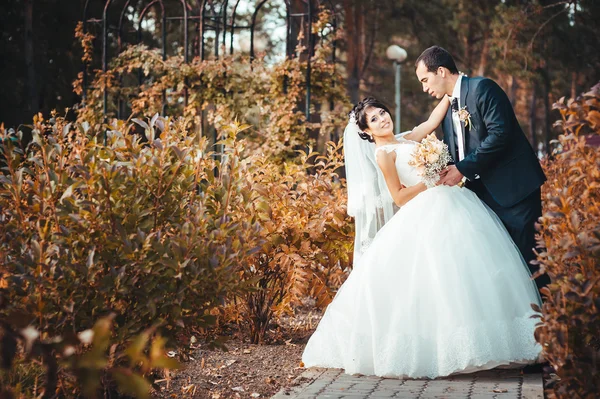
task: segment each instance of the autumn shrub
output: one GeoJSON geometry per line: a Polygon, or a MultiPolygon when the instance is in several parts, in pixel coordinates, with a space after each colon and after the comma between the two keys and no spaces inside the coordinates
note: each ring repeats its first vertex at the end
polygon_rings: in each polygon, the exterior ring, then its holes
{"type": "MultiPolygon", "coordinates": [[[[351,253],[353,227],[345,212],[344,181],[337,174],[342,162],[340,144],[329,143],[323,155],[298,151],[307,148],[316,132],[327,138],[340,123],[347,100],[336,67],[327,63],[328,47],[318,47],[313,58],[313,98],[318,107],[319,123],[306,123],[302,109],[306,62],[293,58],[273,67],[241,57],[185,63],[177,56],[159,60],[154,51],[135,45],[116,58],[107,73],[97,72],[84,103],[77,106],[78,120],[70,123],[55,113],[48,121],[39,115],[34,118],[31,142],[14,141],[14,136],[0,126],[0,151],[4,157],[0,175],[0,315],[8,331],[16,331],[14,315],[24,316],[27,327],[39,332],[39,347],[50,348],[62,359],[52,337],[66,337],[91,327],[110,313],[116,353],[127,353],[127,345],[153,325],[171,346],[177,339],[198,332],[214,338],[211,329],[225,309],[234,309],[228,317],[242,322],[254,343],[262,341],[273,317],[292,310],[305,297],[314,297],[320,307],[328,303],[347,274],[351,253]],[[104,88],[112,101],[118,98],[130,104],[133,114],[128,120],[106,119],[101,110],[104,88]],[[118,80],[140,70],[149,78],[142,87],[121,87],[118,80]],[[216,130],[216,144],[201,128],[206,121],[216,130]],[[166,111],[176,117],[158,117],[163,98],[167,99],[166,111]],[[179,105],[184,92],[190,99],[187,107],[179,105]],[[234,120],[251,122],[253,126],[237,124],[234,120]]],[[[88,58],[92,39],[78,30],[88,58]]],[[[30,365],[20,376],[36,370],[21,354],[14,362],[30,365]]],[[[98,368],[93,375],[110,373],[111,367],[98,368]]],[[[75,91],[81,94],[81,80],[74,82],[75,91]]],[[[148,362],[139,357],[135,367],[148,362]]],[[[55,375],[46,368],[45,376],[55,375]]]]}
{"type": "MultiPolygon", "coordinates": [[[[220,134],[220,129],[235,120],[252,125],[244,134],[249,139],[248,148],[267,155],[279,162],[295,158],[297,149],[314,145],[317,137],[323,138],[323,143],[333,136],[345,122],[345,111],[350,106],[342,76],[335,64],[330,62],[332,47],[329,42],[319,41],[311,58],[311,100],[314,123],[306,123],[304,101],[306,97],[305,85],[307,62],[302,56],[293,57],[275,65],[268,65],[261,57],[253,60],[243,55],[224,55],[220,58],[203,60],[195,58],[186,63],[181,55],[168,56],[164,61],[159,50],[140,45],[130,46],[114,58],[106,72],[93,71],[84,106],[78,109],[79,120],[90,123],[92,131],[103,134],[103,91],[107,91],[110,117],[114,117],[119,100],[130,107],[131,114],[138,118],[150,117],[163,111],[163,103],[166,115],[187,117],[188,128],[200,130],[205,126],[204,136],[212,136],[212,127],[220,134]],[[132,85],[123,85],[124,77],[136,76],[132,85]],[[144,77],[142,85],[137,85],[137,73],[144,77]],[[187,97],[187,107],[182,101],[187,97]]],[[[84,33],[80,24],[76,33],[84,49],[84,58],[89,59],[91,52],[91,36],[84,33]]],[[[328,14],[325,10],[313,25],[313,32],[318,35],[327,28],[328,14]]],[[[75,93],[83,94],[83,74],[74,83],[75,93]]]]}
{"type": "Polygon", "coordinates": [[[353,225],[346,212],[345,189],[336,172],[342,164],[340,144],[329,143],[325,155],[301,152],[299,162],[286,163],[282,172],[279,165],[269,161],[268,157],[259,155],[253,157],[249,175],[255,194],[254,201],[262,229],[260,235],[263,243],[254,256],[242,265],[241,276],[246,281],[252,282],[253,290],[245,292],[241,295],[242,316],[253,343],[262,342],[273,316],[292,311],[305,297],[313,297],[317,302],[317,306],[322,307],[327,305],[345,278],[351,262],[353,235],[353,225]]]}
{"type": "Polygon", "coordinates": [[[87,133],[87,123],[67,123],[56,115],[50,123],[36,117],[32,141],[25,153],[11,143],[5,146],[9,161],[0,179],[2,268],[6,271],[8,306],[0,312],[20,312],[33,315],[31,324],[48,334],[60,334],[68,329],[88,328],[94,320],[110,312],[115,313],[116,332],[122,340],[157,322],[162,324],[168,338],[179,332],[212,326],[215,310],[233,306],[254,342],[262,341],[273,316],[290,311],[306,297],[316,298],[318,306],[326,306],[345,277],[350,262],[353,226],[346,214],[344,181],[336,174],[342,165],[340,144],[329,143],[325,155],[299,152],[298,159],[280,164],[268,156],[247,146],[248,140],[238,140],[243,127],[225,126],[219,153],[209,153],[204,137],[186,131],[187,120],[153,117],[150,121],[134,120],[145,132],[145,141],[128,133],[133,126],[122,121],[112,121],[105,146],[101,137],[87,133]]]}
{"type": "Polygon", "coordinates": [[[180,366],[177,361],[167,356],[164,349],[165,339],[155,333],[155,328],[150,328],[133,338],[126,347],[119,349],[117,344],[111,342],[113,314],[99,319],[92,328],[78,333],[68,333],[63,336],[42,337],[39,331],[29,325],[26,315],[22,313],[0,318],[0,366],[0,398],[37,398],[78,397],[82,394],[90,398],[105,396],[116,389],[119,393],[133,396],[137,398],[149,398],[151,385],[147,378],[151,371],[176,369],[180,366]]]}
{"type": "MultiPolygon", "coordinates": [[[[33,127],[33,140],[24,152],[7,142],[4,148],[8,163],[0,177],[0,263],[6,282],[6,300],[0,314],[19,313],[32,315],[31,325],[47,334],[58,335],[67,331],[89,328],[95,320],[109,313],[115,313],[115,332],[121,341],[159,322],[166,337],[171,338],[179,331],[190,331],[194,328],[210,326],[214,321],[210,311],[243,286],[235,272],[238,265],[248,258],[259,244],[257,237],[259,224],[229,217],[232,207],[239,209],[252,205],[247,200],[251,193],[243,191],[245,177],[235,148],[227,148],[218,160],[208,149],[205,140],[185,130],[186,120],[167,119],[156,116],[150,122],[139,121],[146,133],[146,141],[127,133],[132,126],[116,120],[108,133],[107,146],[86,133],[86,125],[69,123],[56,116],[49,123],[36,116],[33,127]]],[[[232,137],[239,133],[234,126],[229,128],[232,137]]]]}
{"type": "MultiPolygon", "coordinates": [[[[257,237],[263,241],[258,252],[238,265],[239,278],[250,289],[214,312],[221,315],[220,320],[243,321],[254,343],[262,341],[273,316],[292,309],[306,295],[316,298],[321,307],[328,302],[346,275],[345,270],[350,263],[352,224],[345,214],[344,187],[335,171],[341,166],[339,146],[329,146],[327,157],[316,160],[317,154],[297,155],[315,143],[315,134],[324,141],[333,136],[345,122],[345,109],[348,103],[341,74],[330,61],[332,47],[320,41],[311,60],[311,94],[316,123],[306,123],[303,107],[307,61],[299,56],[287,59],[277,65],[268,65],[260,58],[251,61],[247,56],[226,55],[218,59],[201,60],[197,58],[185,63],[182,56],[171,56],[164,60],[159,52],[142,46],[131,46],[114,58],[107,72],[96,72],[84,107],[79,110],[79,121],[91,121],[92,130],[99,136],[102,131],[102,92],[106,90],[111,104],[116,104],[118,99],[129,104],[133,116],[148,116],[165,109],[168,114],[185,116],[188,129],[208,134],[200,128],[209,125],[216,130],[216,135],[223,138],[222,130],[234,119],[252,125],[244,131],[244,161],[247,175],[246,192],[252,192],[249,202],[259,206],[233,210],[230,215],[233,221],[259,223],[261,227],[257,237]],[[124,78],[138,73],[144,76],[144,84],[127,87],[122,84],[124,78]],[[184,95],[188,101],[187,107],[181,102],[184,95]]],[[[90,38],[79,27],[77,34],[84,48],[84,57],[90,53],[90,38]]],[[[313,27],[314,34],[324,30],[329,17],[325,10],[313,27]]],[[[73,84],[77,92],[82,92],[81,79],[73,84]]],[[[220,145],[229,145],[225,139],[220,145]]]]}
{"type": "Polygon", "coordinates": [[[554,159],[546,160],[544,167],[549,180],[543,187],[544,212],[540,222],[538,241],[539,252],[537,260],[542,270],[550,276],[551,284],[543,290],[542,323],[536,331],[536,338],[543,348],[544,356],[555,369],[559,379],[550,386],[547,395],[551,398],[595,398],[600,390],[600,280],[600,148],[586,144],[587,137],[600,134],[600,84],[588,92],[578,98],[566,101],[562,99],[553,106],[559,110],[562,117],[558,124],[564,130],[557,143],[559,150],[554,159]]]}

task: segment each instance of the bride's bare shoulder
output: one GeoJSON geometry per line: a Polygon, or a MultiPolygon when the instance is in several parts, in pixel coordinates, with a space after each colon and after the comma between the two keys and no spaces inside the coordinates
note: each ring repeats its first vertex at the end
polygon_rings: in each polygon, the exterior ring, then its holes
{"type": "Polygon", "coordinates": [[[376,160],[380,167],[390,162],[394,163],[396,159],[395,146],[393,145],[386,145],[375,148],[375,156],[376,160]]]}

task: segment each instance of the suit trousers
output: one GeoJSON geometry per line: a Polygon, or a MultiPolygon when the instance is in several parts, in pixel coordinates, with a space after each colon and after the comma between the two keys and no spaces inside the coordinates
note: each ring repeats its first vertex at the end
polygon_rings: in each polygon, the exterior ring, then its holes
{"type": "MultiPolygon", "coordinates": [[[[517,246],[532,274],[538,271],[539,266],[530,264],[536,257],[532,249],[536,246],[535,235],[536,231],[535,224],[542,213],[541,192],[540,187],[520,202],[510,207],[504,207],[498,204],[480,180],[476,180],[467,182],[466,187],[470,189],[486,204],[495,212],[503,223],[511,237],[517,246]]],[[[535,279],[536,286],[540,289],[550,283],[550,279],[548,275],[544,274],[535,279]]]]}

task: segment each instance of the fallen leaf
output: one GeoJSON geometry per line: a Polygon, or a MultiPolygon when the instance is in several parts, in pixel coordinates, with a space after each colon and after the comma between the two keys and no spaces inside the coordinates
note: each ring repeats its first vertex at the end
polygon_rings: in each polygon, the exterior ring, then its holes
{"type": "Polygon", "coordinates": [[[233,387],[232,390],[236,392],[244,392],[244,388],[240,386],[236,387],[233,387]]]}

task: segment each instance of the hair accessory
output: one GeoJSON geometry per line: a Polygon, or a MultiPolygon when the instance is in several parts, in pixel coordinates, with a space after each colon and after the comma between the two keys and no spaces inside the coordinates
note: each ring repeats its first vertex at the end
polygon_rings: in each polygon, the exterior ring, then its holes
{"type": "Polygon", "coordinates": [[[354,111],[351,111],[349,115],[349,123],[357,125],[357,121],[356,116],[354,111]]]}

